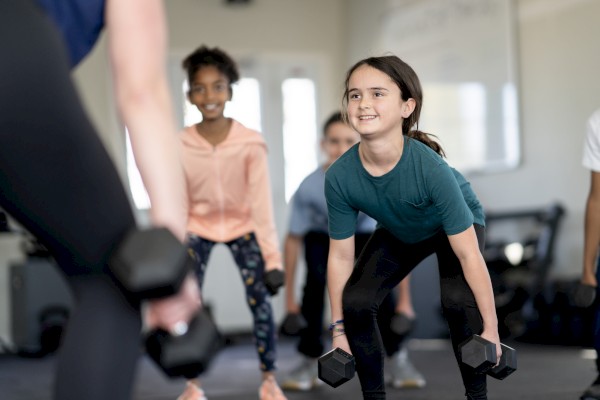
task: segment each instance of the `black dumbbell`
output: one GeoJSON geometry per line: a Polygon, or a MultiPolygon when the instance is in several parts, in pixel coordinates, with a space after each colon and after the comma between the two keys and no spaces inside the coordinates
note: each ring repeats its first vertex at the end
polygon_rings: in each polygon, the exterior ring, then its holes
{"type": "Polygon", "coordinates": [[[121,285],[130,293],[140,299],[148,299],[166,297],[178,292],[187,274],[192,268],[192,261],[185,246],[166,228],[153,228],[145,230],[134,229],[126,234],[112,254],[109,263],[111,270],[121,285]]]}
{"type": "Polygon", "coordinates": [[[498,366],[492,368],[486,372],[490,376],[496,379],[502,380],[512,373],[517,370],[517,355],[515,349],[505,345],[501,343],[502,355],[498,366]]]}
{"type": "MultiPolygon", "coordinates": [[[[122,240],[113,252],[109,261],[110,269],[124,289],[140,300],[167,297],[179,291],[186,276],[192,269],[193,263],[185,246],[166,228],[152,228],[145,230],[132,230],[122,240]]],[[[169,376],[177,376],[190,378],[198,376],[208,368],[209,362],[221,346],[220,336],[212,320],[206,313],[201,311],[190,322],[182,335],[171,334],[159,329],[151,331],[146,337],[147,353],[161,368],[169,376]]]]}
{"type": "Polygon", "coordinates": [[[495,366],[497,362],[496,347],[494,343],[487,340],[478,335],[474,335],[459,346],[461,359],[463,363],[470,366],[478,373],[485,373],[497,379],[504,379],[517,369],[517,357],[516,350],[501,343],[502,355],[499,364],[495,366]]]}
{"type": "Polygon", "coordinates": [[[174,336],[163,330],[155,330],[145,337],[145,345],[148,356],[157,363],[166,374],[171,377],[184,377],[188,379],[195,378],[207,370],[211,361],[223,345],[222,337],[206,311],[202,310],[190,321],[187,334],[179,336],[174,336]]]}
{"type": "Polygon", "coordinates": [[[265,273],[264,278],[264,282],[267,289],[272,296],[277,294],[279,289],[284,283],[285,276],[283,271],[279,269],[274,269],[265,273]]]}
{"type": "Polygon", "coordinates": [[[399,336],[405,336],[409,334],[414,328],[415,322],[415,318],[409,318],[406,314],[400,313],[395,313],[390,322],[390,328],[392,332],[399,336]]]}
{"type": "Polygon", "coordinates": [[[597,288],[596,287],[578,282],[575,287],[572,294],[572,300],[573,304],[577,307],[584,308],[590,307],[595,301],[597,288]]]}
{"type": "Polygon", "coordinates": [[[321,356],[318,360],[318,375],[320,379],[329,385],[335,388],[352,379],[355,373],[355,361],[354,356],[339,348],[336,348],[321,356]]]}
{"type": "Polygon", "coordinates": [[[301,331],[307,327],[307,322],[305,318],[301,314],[297,313],[291,313],[287,314],[282,323],[280,329],[280,333],[287,336],[295,336],[299,335],[301,331]]]}

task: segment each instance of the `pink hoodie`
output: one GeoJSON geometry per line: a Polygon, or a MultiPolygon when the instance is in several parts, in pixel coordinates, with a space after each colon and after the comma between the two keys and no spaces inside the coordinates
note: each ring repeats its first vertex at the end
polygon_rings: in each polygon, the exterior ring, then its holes
{"type": "Polygon", "coordinates": [[[188,197],[188,231],[201,237],[216,242],[227,242],[252,232],[255,234],[268,270],[282,264],[278,238],[275,226],[267,158],[267,146],[261,134],[244,126],[233,119],[231,129],[225,140],[214,147],[197,133],[195,126],[185,127],[180,136],[182,147],[182,156],[186,178],[188,197]]]}

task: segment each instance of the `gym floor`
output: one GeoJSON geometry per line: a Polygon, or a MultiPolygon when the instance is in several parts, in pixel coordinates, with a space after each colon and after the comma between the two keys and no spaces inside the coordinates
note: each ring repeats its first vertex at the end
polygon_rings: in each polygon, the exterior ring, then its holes
{"type": "MultiPolygon", "coordinates": [[[[503,381],[488,379],[489,400],[509,399],[514,400],[577,400],[585,387],[595,379],[595,362],[589,358],[591,351],[572,346],[539,345],[507,342],[506,344],[518,350],[518,370],[503,381]]],[[[410,357],[414,364],[427,378],[427,386],[422,389],[400,390],[388,389],[388,399],[423,400],[465,400],[456,364],[448,340],[412,340],[409,344],[410,357]]],[[[257,358],[250,338],[241,336],[234,339],[216,358],[210,370],[203,379],[204,388],[209,400],[245,400],[258,398],[259,373],[257,367],[257,358]]],[[[0,399],[5,400],[50,400],[50,391],[55,357],[51,355],[40,359],[29,359],[5,354],[0,356],[0,399]]],[[[149,359],[143,358],[140,363],[139,373],[135,388],[134,400],[175,400],[184,386],[183,380],[167,380],[149,359]]],[[[360,399],[360,389],[357,377],[336,389],[324,385],[309,393],[286,392],[289,400],[335,400],[360,399]]],[[[282,337],[279,347],[279,379],[297,363],[294,341],[282,337]]]]}

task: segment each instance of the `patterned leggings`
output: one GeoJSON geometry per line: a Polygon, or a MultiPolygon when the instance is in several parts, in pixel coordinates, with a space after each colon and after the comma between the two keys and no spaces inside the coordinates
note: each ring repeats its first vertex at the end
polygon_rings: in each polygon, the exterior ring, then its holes
{"type": "MultiPolygon", "coordinates": [[[[239,269],[246,291],[247,303],[253,315],[254,327],[254,339],[260,361],[260,370],[265,371],[271,371],[275,369],[276,353],[276,336],[270,297],[263,282],[264,263],[259,246],[253,233],[249,233],[241,237],[225,243],[229,248],[239,269]]],[[[205,273],[211,251],[216,242],[211,241],[190,233],[188,237],[188,244],[195,262],[195,269],[200,287],[202,288],[205,273]]]]}

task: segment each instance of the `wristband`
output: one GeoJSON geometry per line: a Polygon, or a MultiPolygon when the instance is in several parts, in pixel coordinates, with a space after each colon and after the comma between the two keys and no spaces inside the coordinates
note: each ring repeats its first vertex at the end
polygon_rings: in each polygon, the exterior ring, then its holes
{"type": "Polygon", "coordinates": [[[334,327],[339,324],[343,324],[344,322],[344,320],[342,319],[340,320],[338,320],[330,324],[328,329],[329,331],[333,331],[334,327]]]}

